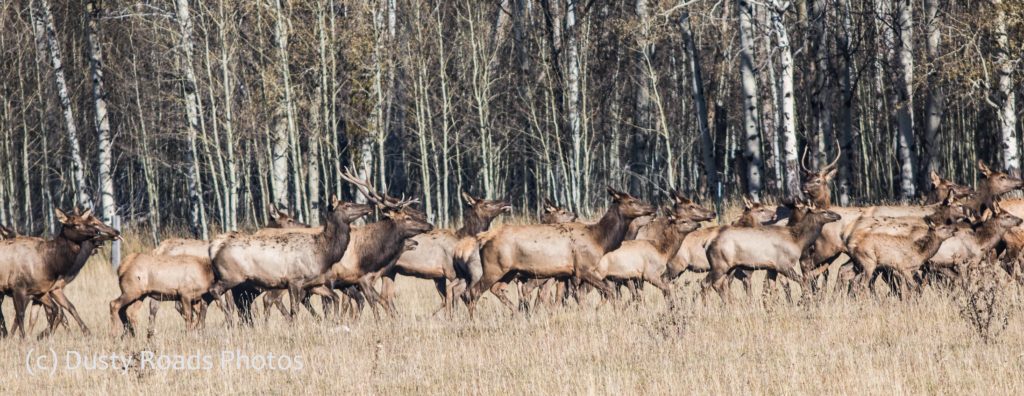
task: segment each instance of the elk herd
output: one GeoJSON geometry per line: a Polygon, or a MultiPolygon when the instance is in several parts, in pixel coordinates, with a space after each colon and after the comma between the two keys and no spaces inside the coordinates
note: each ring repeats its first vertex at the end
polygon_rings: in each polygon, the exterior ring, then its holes
{"type": "MultiPolygon", "coordinates": [[[[802,197],[787,199],[776,207],[745,199],[742,216],[726,225],[701,225],[716,218],[715,212],[672,190],[666,207],[660,209],[636,197],[609,187],[610,203],[598,222],[584,223],[567,210],[545,201],[540,223],[491,226],[496,218],[511,212],[511,203],[462,194],[465,206],[460,229],[435,229],[413,199],[395,199],[348,170],[342,178],[356,187],[367,203],[342,202],[333,196],[322,217],[322,228],[296,222],[286,211],[270,206],[270,225],[251,234],[236,232],[221,234],[210,240],[166,239],[150,252],[129,255],[116,271],[121,294],[108,305],[114,332],[135,336],[135,316],[145,300],[150,298],[150,332],[161,301],[173,301],[188,330],[202,329],[209,304],[219,305],[231,327],[237,319],[250,326],[254,321],[253,302],[262,296],[265,319],[276,310],[291,321],[303,308],[315,317],[356,317],[368,304],[374,315],[396,313],[396,276],[433,280],[440,302],[436,311],[452,317],[458,305],[464,304],[472,318],[481,297],[488,291],[514,312],[517,308],[505,292],[516,284],[520,310],[530,310],[532,305],[578,304],[595,289],[603,301],[620,305],[624,285],[633,300],[640,300],[642,287],[648,283],[663,293],[668,309],[673,309],[673,282],[686,272],[703,273],[700,297],[713,291],[729,303],[732,280],[740,280],[748,297],[753,293],[754,272],[765,271],[764,295],[774,293],[779,274],[799,286],[802,299],[823,291],[834,274],[833,287],[854,295],[874,290],[879,280],[901,298],[934,282],[937,286],[958,278],[964,269],[996,260],[1012,279],[1021,280],[1019,264],[1024,253],[1024,200],[1000,197],[1024,186],[1020,179],[977,162],[980,178],[976,191],[931,174],[932,194],[923,205],[832,207],[829,185],[835,173],[835,161],[818,170],[803,169],[802,197]],[[377,212],[379,220],[362,224],[356,221],[377,212]],[[321,313],[310,301],[314,294],[322,299],[321,313]]],[[[121,235],[94,216],[90,210],[58,211],[54,214],[61,227],[52,239],[18,236],[14,230],[0,226],[0,303],[10,296],[14,303],[13,331],[25,336],[26,311],[32,304],[43,307],[48,326],[41,336],[52,334],[70,315],[86,334],[88,328],[63,291],[100,245],[121,235]]],[[[7,336],[7,324],[0,310],[0,334],[7,336]]],[[[786,297],[790,298],[789,284],[783,284],[786,297]]]]}

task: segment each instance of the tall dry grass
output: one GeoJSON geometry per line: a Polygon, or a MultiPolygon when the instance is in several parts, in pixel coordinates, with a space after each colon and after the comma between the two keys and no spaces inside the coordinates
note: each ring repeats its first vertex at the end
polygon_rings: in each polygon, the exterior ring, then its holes
{"type": "MultiPolygon", "coordinates": [[[[663,300],[654,288],[646,288],[644,304],[636,307],[597,307],[595,295],[582,307],[540,309],[530,316],[511,315],[490,295],[485,296],[476,320],[469,320],[463,308],[453,321],[431,316],[439,301],[430,282],[406,278],[399,279],[398,317],[376,321],[367,312],[360,320],[337,323],[317,322],[304,313],[292,324],[275,314],[268,324],[226,330],[221,312],[212,307],[205,332],[188,334],[171,304],[164,302],[155,338],[120,339],[111,335],[108,303],[119,294],[116,279],[103,253],[93,259],[66,292],[95,333],[90,337],[67,329],[46,340],[9,338],[0,342],[0,390],[12,393],[249,393],[322,393],[326,391],[361,394],[638,393],[669,394],[911,393],[1024,394],[1024,316],[1011,312],[1007,327],[997,338],[985,343],[962,317],[955,291],[929,289],[921,296],[902,301],[888,297],[851,299],[837,293],[807,304],[754,300],[723,307],[713,295],[707,302],[694,301],[700,276],[689,274],[675,284],[679,310],[667,315],[663,300]],[[62,360],[69,351],[89,354],[120,354],[211,355],[216,361],[212,370],[164,370],[135,366],[125,370],[67,370],[62,365],[52,374],[27,372],[26,354],[49,353],[51,347],[62,360]],[[221,368],[217,359],[223,351],[235,351],[252,356],[272,353],[302,359],[304,369],[289,371],[221,368]]],[[[147,249],[140,239],[129,235],[127,251],[147,249]]],[[[1012,285],[1005,297],[1017,301],[1022,292],[1012,285]]],[[[9,321],[14,316],[9,301],[2,307],[9,321]]]]}

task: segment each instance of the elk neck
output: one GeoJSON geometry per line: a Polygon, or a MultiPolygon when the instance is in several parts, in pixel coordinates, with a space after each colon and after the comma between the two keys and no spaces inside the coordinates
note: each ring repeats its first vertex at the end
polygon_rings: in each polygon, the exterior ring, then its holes
{"type": "Polygon", "coordinates": [[[799,221],[788,227],[791,234],[801,248],[801,251],[805,250],[812,244],[813,244],[820,234],[824,225],[815,219],[815,216],[808,214],[799,221]]]}
{"type": "Polygon", "coordinates": [[[86,241],[78,242],[70,239],[65,235],[63,227],[55,238],[46,244],[49,245],[52,259],[48,261],[51,265],[48,269],[55,278],[59,277],[64,278],[74,278],[84,266],[95,249],[97,245],[90,241],[86,241]]]}
{"type": "Polygon", "coordinates": [[[678,251],[685,237],[690,232],[684,232],[679,230],[674,227],[669,227],[669,228],[662,238],[656,243],[656,250],[665,257],[674,257],[678,251]]]}
{"type": "Polygon", "coordinates": [[[319,251],[322,252],[323,260],[329,265],[341,259],[349,243],[351,228],[349,224],[343,222],[327,221],[321,233],[316,236],[316,244],[320,247],[319,251]]]}
{"type": "Polygon", "coordinates": [[[937,252],[944,240],[939,238],[932,232],[928,232],[926,235],[914,241],[914,247],[916,251],[926,257],[931,257],[937,252]]]}
{"type": "Polygon", "coordinates": [[[586,226],[596,242],[605,249],[605,252],[613,250],[620,246],[628,230],[629,220],[621,212],[617,203],[610,206],[598,223],[586,226]]]}
{"type": "Polygon", "coordinates": [[[997,216],[994,216],[982,223],[982,224],[975,232],[974,236],[978,245],[982,247],[984,251],[988,251],[998,243],[1006,232],[1008,228],[1000,225],[997,216]]]}
{"type": "Polygon", "coordinates": [[[493,219],[494,218],[484,218],[480,216],[473,210],[466,210],[464,213],[463,226],[458,229],[456,233],[459,238],[476,235],[477,234],[488,230],[493,219]]]}
{"type": "Polygon", "coordinates": [[[366,232],[366,238],[362,242],[361,246],[367,247],[367,249],[361,249],[360,266],[372,270],[379,269],[380,266],[387,265],[400,254],[404,251],[405,241],[408,237],[406,230],[401,229],[392,219],[385,219],[365,226],[366,232]]]}

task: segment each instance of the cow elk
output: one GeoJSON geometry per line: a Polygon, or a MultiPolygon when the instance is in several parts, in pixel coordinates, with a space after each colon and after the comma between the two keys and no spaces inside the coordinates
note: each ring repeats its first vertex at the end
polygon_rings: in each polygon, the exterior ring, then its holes
{"type": "Polygon", "coordinates": [[[704,284],[704,291],[713,286],[724,301],[729,301],[730,297],[726,287],[727,273],[740,268],[755,270],[763,269],[776,271],[802,286],[802,294],[807,295],[809,286],[806,277],[799,275],[797,270],[801,257],[805,256],[809,248],[818,237],[824,225],[840,220],[840,215],[829,210],[812,208],[798,221],[783,227],[729,227],[721,230],[716,238],[709,244],[706,252],[710,269],[704,284]]]}
{"type": "Polygon", "coordinates": [[[886,233],[868,233],[860,234],[848,243],[852,262],[860,269],[860,289],[871,286],[877,269],[886,269],[891,271],[901,282],[905,287],[916,281],[913,273],[921,268],[939,249],[943,242],[952,237],[957,228],[953,225],[947,224],[928,224],[925,234],[907,233],[897,235],[886,233]]]}
{"type": "MultiPolygon", "coordinates": [[[[246,323],[252,323],[250,293],[252,288],[273,289],[289,289],[292,307],[287,318],[292,319],[305,294],[304,285],[328,271],[346,252],[350,237],[350,223],[372,211],[369,205],[339,201],[333,196],[323,231],[315,235],[300,233],[276,235],[260,235],[240,236],[228,239],[213,258],[213,263],[218,279],[210,291],[213,297],[223,300],[222,294],[228,290],[235,289],[240,314],[246,323]]],[[[337,296],[328,291],[321,295],[334,303],[337,296]]],[[[228,324],[232,325],[232,318],[228,317],[228,324]]]]}
{"type": "MultiPolygon", "coordinates": [[[[605,254],[600,260],[595,271],[599,279],[605,279],[622,282],[643,281],[651,284],[661,290],[669,307],[672,306],[671,290],[664,276],[666,269],[667,262],[676,255],[685,236],[700,227],[699,223],[684,219],[677,218],[671,211],[666,210],[667,227],[663,236],[658,241],[644,240],[636,240],[624,241],[621,247],[605,254]]],[[[636,288],[630,287],[635,300],[638,295],[636,288]]]]}
{"type": "MultiPolygon", "coordinates": [[[[55,216],[62,228],[52,240],[32,237],[21,237],[10,240],[0,241],[0,296],[9,295],[14,298],[15,316],[12,331],[17,331],[21,336],[25,336],[24,323],[26,308],[31,301],[38,301],[46,308],[49,326],[40,337],[51,335],[59,322],[58,316],[66,309],[78,323],[82,330],[87,333],[88,329],[73,306],[63,293],[63,288],[75,278],[95,249],[105,241],[120,238],[119,232],[108,226],[92,215],[91,208],[80,214],[76,213],[69,214],[55,208],[55,216]]],[[[6,324],[0,311],[0,336],[7,336],[6,324]]]]}
{"type": "MultiPolygon", "coordinates": [[[[141,302],[148,297],[156,301],[175,301],[180,303],[187,330],[197,329],[203,324],[208,301],[204,300],[215,281],[213,270],[208,259],[186,255],[131,254],[118,269],[119,286],[122,294],[110,303],[111,320],[115,330],[120,327],[125,335],[135,336],[135,326],[127,312],[130,306],[141,302]]],[[[150,308],[150,326],[149,335],[152,336],[158,304],[153,303],[150,308]]]]}
{"type": "Polygon", "coordinates": [[[617,191],[609,187],[608,191],[613,201],[598,224],[567,223],[556,225],[507,225],[481,235],[482,278],[476,284],[471,286],[468,305],[471,317],[474,312],[476,302],[484,292],[498,281],[508,282],[518,273],[538,278],[567,278],[575,276],[577,283],[586,282],[601,290],[607,297],[612,290],[593,271],[601,257],[607,252],[617,249],[626,235],[629,223],[636,218],[654,213],[652,206],[626,193],[617,191]]]}

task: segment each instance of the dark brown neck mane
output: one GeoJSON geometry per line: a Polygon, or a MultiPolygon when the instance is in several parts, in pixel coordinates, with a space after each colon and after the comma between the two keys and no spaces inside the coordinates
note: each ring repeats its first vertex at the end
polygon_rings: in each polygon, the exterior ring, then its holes
{"type": "Polygon", "coordinates": [[[815,215],[811,214],[807,214],[794,224],[787,226],[791,234],[801,248],[801,252],[806,251],[809,246],[814,243],[820,234],[824,224],[819,222],[815,215]]]}
{"type": "Polygon", "coordinates": [[[330,266],[341,259],[349,244],[351,228],[350,224],[332,219],[326,222],[322,231],[315,236],[316,243],[320,248],[320,261],[322,265],[330,266]]]}
{"type": "Polygon", "coordinates": [[[54,264],[47,269],[53,279],[64,279],[69,281],[74,279],[84,266],[98,245],[90,240],[80,242],[69,239],[62,228],[55,238],[47,242],[50,246],[54,255],[52,261],[47,261],[54,264]]]}
{"type": "Polygon", "coordinates": [[[472,236],[488,230],[494,217],[484,218],[478,215],[474,210],[472,209],[464,211],[463,226],[456,231],[457,237],[461,238],[463,237],[472,236]]]}
{"type": "Polygon", "coordinates": [[[934,233],[930,231],[924,236],[914,241],[914,246],[915,250],[927,258],[933,256],[938,250],[944,240],[937,237],[934,233]]]}
{"type": "Polygon", "coordinates": [[[605,214],[598,223],[589,225],[588,224],[587,229],[597,243],[604,248],[605,252],[617,249],[621,244],[627,232],[629,223],[632,220],[627,218],[621,213],[617,203],[613,203],[608,209],[605,214]]]}

